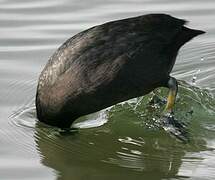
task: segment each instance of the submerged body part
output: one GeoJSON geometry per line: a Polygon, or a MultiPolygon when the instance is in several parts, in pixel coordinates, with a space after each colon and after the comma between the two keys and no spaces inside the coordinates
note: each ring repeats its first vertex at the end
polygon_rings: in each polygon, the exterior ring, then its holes
{"type": "Polygon", "coordinates": [[[197,35],[204,33],[203,31],[190,29],[184,26],[186,21],[164,14],[151,14],[110,22],[93,27],[77,34],[68,40],[52,55],[39,78],[36,97],[36,102],[37,116],[39,120],[48,124],[64,128],[68,128],[78,117],[92,113],[129,99],[144,95],[159,87],[166,87],[170,88],[170,93],[166,110],[171,111],[177,91],[174,87],[177,81],[170,77],[170,73],[173,67],[179,49],[183,45],[197,35]]]}

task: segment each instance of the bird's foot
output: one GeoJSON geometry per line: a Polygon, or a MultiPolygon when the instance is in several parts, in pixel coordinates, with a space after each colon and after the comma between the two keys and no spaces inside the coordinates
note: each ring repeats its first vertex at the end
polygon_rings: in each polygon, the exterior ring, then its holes
{"type": "Polygon", "coordinates": [[[172,112],[168,112],[164,114],[161,119],[162,127],[165,131],[169,133],[169,134],[174,136],[181,141],[186,142],[190,141],[189,140],[189,138],[187,129],[187,125],[185,124],[186,123],[180,122],[175,118],[173,113],[172,112]]]}

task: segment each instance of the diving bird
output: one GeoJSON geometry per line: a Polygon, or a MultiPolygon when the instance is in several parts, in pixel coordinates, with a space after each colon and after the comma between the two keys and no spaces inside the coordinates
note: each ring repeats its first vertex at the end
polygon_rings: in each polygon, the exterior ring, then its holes
{"type": "Polygon", "coordinates": [[[108,22],[104,24],[95,26],[79,33],[67,40],[51,57],[40,75],[37,88],[36,99],[36,106],[37,116],[39,120],[45,123],[62,128],[69,128],[78,117],[92,113],[129,99],[144,95],[159,87],[165,87],[169,88],[169,93],[165,112],[172,112],[178,87],[176,78],[169,76],[175,62],[177,54],[181,46],[196,36],[204,33],[204,31],[192,29],[185,27],[186,21],[166,14],[149,14],[146,15],[108,22]]]}

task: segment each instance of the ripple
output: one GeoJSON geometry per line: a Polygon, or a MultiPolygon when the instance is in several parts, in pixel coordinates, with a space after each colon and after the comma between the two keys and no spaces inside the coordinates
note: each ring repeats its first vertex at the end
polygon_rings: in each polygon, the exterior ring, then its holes
{"type": "MultiPolygon", "coordinates": [[[[103,1],[93,0],[89,1],[67,0],[59,1],[55,0],[35,1],[10,1],[0,0],[1,4],[0,9],[0,53],[1,57],[0,66],[0,93],[1,109],[0,117],[1,127],[0,131],[1,155],[1,161],[0,168],[3,173],[2,179],[19,179],[36,177],[38,179],[82,179],[86,177],[93,179],[182,179],[188,178],[213,179],[214,175],[214,142],[215,132],[214,128],[215,106],[214,94],[204,88],[215,91],[214,74],[215,45],[214,40],[215,29],[214,24],[215,2],[211,0],[200,1],[192,0],[188,1],[184,0],[175,2],[167,0],[135,0],[103,1]],[[188,124],[188,128],[193,140],[187,144],[180,143],[163,130],[159,122],[159,115],[164,108],[164,104],[149,105],[152,94],[125,102],[91,115],[80,118],[74,125],[80,130],[67,135],[57,128],[51,127],[39,122],[36,118],[34,99],[36,88],[36,80],[42,68],[53,51],[68,38],[80,31],[98,24],[113,20],[153,12],[159,12],[168,13],[190,21],[189,26],[195,28],[203,29],[208,32],[203,36],[199,36],[184,46],[179,55],[172,75],[189,83],[180,82],[179,94],[175,108],[175,114],[180,121],[188,124]],[[22,165],[23,161],[28,166],[22,165]],[[16,173],[11,175],[11,170],[16,173]],[[195,82],[191,86],[193,78],[195,82]]],[[[162,90],[157,94],[161,99],[165,99],[167,92],[162,90]]]]}
{"type": "Polygon", "coordinates": [[[12,3],[2,4],[0,8],[1,9],[22,9],[37,8],[45,8],[53,6],[55,7],[65,3],[65,1],[49,0],[50,1],[46,0],[41,2],[40,1],[36,2],[37,1],[31,2],[26,2],[12,3]]]}
{"type": "MultiPolygon", "coordinates": [[[[38,121],[36,117],[36,108],[34,104],[34,98],[32,101],[24,105],[23,106],[23,107],[16,111],[8,117],[13,120],[11,122],[17,126],[21,127],[34,128],[36,127],[36,124],[38,121]]],[[[93,128],[101,126],[107,123],[107,112],[105,112],[109,109],[104,109],[106,110],[103,110],[98,113],[91,114],[78,119],[72,126],[72,127],[82,129],[93,128]],[[77,122],[80,121],[82,122],[77,122]]]]}
{"type": "Polygon", "coordinates": [[[22,47],[18,46],[14,47],[16,46],[12,47],[8,48],[9,47],[0,47],[0,52],[11,52],[16,51],[14,52],[21,51],[26,51],[24,52],[29,51],[37,51],[43,49],[53,49],[57,46],[55,45],[45,45],[41,46],[43,45],[40,45],[36,46],[24,46],[22,47]]]}
{"type": "Polygon", "coordinates": [[[173,71],[173,75],[179,79],[183,79],[191,83],[192,83],[193,79],[194,76],[195,78],[195,85],[204,88],[208,87],[209,82],[210,84],[210,88],[214,88],[215,87],[215,83],[213,81],[214,73],[214,69],[213,65],[215,61],[214,45],[215,45],[214,43],[202,43],[204,44],[199,44],[195,46],[186,46],[182,49],[186,52],[184,54],[180,54],[177,61],[176,60],[177,65],[175,67],[173,71]],[[203,58],[204,60],[201,59],[203,58]]]}
{"type": "Polygon", "coordinates": [[[36,110],[35,107],[28,107],[24,109],[21,109],[10,116],[13,120],[12,122],[17,126],[20,127],[35,128],[37,120],[36,117],[36,113],[35,115],[36,110]]]}
{"type": "Polygon", "coordinates": [[[77,123],[73,123],[75,124],[71,127],[84,129],[87,128],[92,128],[101,126],[105,124],[105,122],[106,124],[108,120],[107,119],[107,113],[106,111],[108,110],[104,110],[102,111],[98,112],[100,113],[96,113],[92,115],[90,115],[86,117],[88,119],[82,122],[77,123]]]}
{"type": "Polygon", "coordinates": [[[117,139],[121,142],[128,144],[132,144],[138,146],[142,146],[143,143],[144,145],[144,141],[140,140],[136,140],[131,138],[132,137],[128,137],[124,138],[125,139],[121,138],[117,139]]]}

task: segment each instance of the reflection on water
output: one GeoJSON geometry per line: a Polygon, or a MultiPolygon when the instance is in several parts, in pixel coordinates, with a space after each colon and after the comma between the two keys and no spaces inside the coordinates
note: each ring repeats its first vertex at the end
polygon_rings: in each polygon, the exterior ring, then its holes
{"type": "MultiPolygon", "coordinates": [[[[214,97],[215,87],[214,74],[215,68],[214,64],[215,60],[215,2],[211,0],[184,0],[178,1],[162,0],[120,0],[116,1],[110,0],[105,1],[91,0],[65,0],[61,1],[53,0],[35,1],[23,0],[19,1],[5,0],[0,0],[0,117],[0,175],[1,179],[17,180],[26,179],[64,179],[131,179],[214,179],[215,163],[214,149],[215,145],[215,115],[215,101],[214,97]],[[34,101],[37,79],[47,60],[57,47],[74,34],[92,26],[108,21],[152,12],[167,13],[189,20],[188,26],[207,31],[205,35],[197,38],[185,45],[180,52],[175,66],[172,75],[178,79],[183,80],[195,86],[189,85],[181,81],[180,89],[175,110],[175,115],[179,121],[186,124],[190,139],[190,143],[182,143],[163,130],[160,121],[160,113],[165,106],[159,102],[149,103],[153,94],[131,100],[114,106],[101,112],[80,118],[73,126],[81,129],[70,134],[63,133],[58,129],[47,126],[36,120],[34,101]],[[195,87],[200,87],[208,90],[202,90],[195,87]]],[[[167,93],[165,89],[156,91],[157,98],[163,100],[167,93]]]]}
{"type": "MultiPolygon", "coordinates": [[[[116,140],[118,136],[114,133],[110,134],[103,132],[94,131],[90,132],[79,132],[81,133],[68,136],[67,137],[54,135],[49,132],[44,132],[39,129],[36,134],[38,148],[41,153],[43,164],[54,169],[58,172],[59,179],[67,179],[71,178],[78,179],[86,178],[90,176],[90,179],[116,179],[121,178],[126,179],[139,178],[151,178],[158,179],[166,177],[173,177],[177,176],[178,171],[182,162],[182,158],[184,155],[183,149],[177,148],[176,152],[171,147],[169,150],[167,146],[174,147],[176,143],[167,137],[161,138],[156,136],[153,138],[144,138],[144,142],[141,146],[134,143],[127,143],[116,140]]],[[[129,137],[125,138],[133,141],[140,141],[140,139],[136,140],[129,137]]]]}

